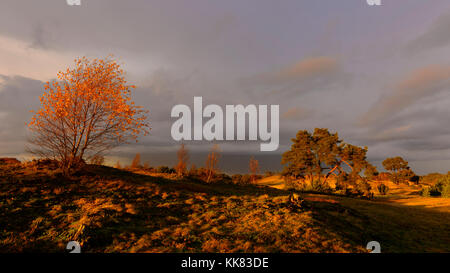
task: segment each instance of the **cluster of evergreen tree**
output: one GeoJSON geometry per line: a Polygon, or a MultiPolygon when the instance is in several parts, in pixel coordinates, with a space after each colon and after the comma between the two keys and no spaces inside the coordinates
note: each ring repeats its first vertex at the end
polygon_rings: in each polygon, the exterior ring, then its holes
{"type": "Polygon", "coordinates": [[[282,156],[282,164],[285,165],[282,175],[294,178],[308,178],[312,184],[315,179],[321,182],[325,182],[331,174],[346,180],[356,182],[357,179],[361,178],[360,173],[365,170],[366,175],[376,175],[376,168],[367,161],[367,147],[360,147],[346,143],[339,139],[338,133],[330,133],[328,129],[320,128],[316,128],[312,134],[306,130],[302,130],[297,133],[296,138],[292,139],[293,143],[290,150],[285,152],[282,156]]]}
{"type": "MultiPolygon", "coordinates": [[[[345,142],[339,138],[338,133],[331,133],[327,128],[317,128],[311,133],[306,130],[300,130],[292,140],[292,144],[291,149],[285,152],[282,156],[282,163],[284,167],[282,174],[288,182],[294,180],[301,178],[309,181],[312,188],[317,189],[322,189],[327,188],[327,180],[331,175],[335,176],[336,186],[335,190],[342,190],[347,191],[350,184],[355,190],[364,195],[370,194],[371,189],[368,180],[374,180],[380,178],[377,168],[368,162],[367,157],[368,148],[356,146],[345,142]]],[[[383,167],[389,172],[386,177],[396,183],[407,181],[413,181],[418,178],[410,168],[407,161],[400,157],[394,157],[383,160],[383,167]]],[[[388,189],[386,185],[377,189],[385,195],[388,189]]]]}

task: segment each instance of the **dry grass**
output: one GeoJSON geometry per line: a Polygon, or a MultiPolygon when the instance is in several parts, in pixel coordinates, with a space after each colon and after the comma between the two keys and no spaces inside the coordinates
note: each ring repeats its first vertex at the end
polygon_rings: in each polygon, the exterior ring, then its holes
{"type": "Polygon", "coordinates": [[[209,184],[194,181],[178,180],[174,176],[142,172],[134,173],[106,167],[89,166],[69,179],[62,177],[57,170],[27,165],[19,165],[0,169],[0,252],[63,252],[68,241],[76,240],[81,243],[84,252],[364,252],[367,241],[377,240],[381,243],[383,251],[394,252],[450,251],[449,210],[443,211],[420,204],[407,206],[399,199],[392,201],[384,198],[374,202],[333,196],[301,194],[306,200],[302,208],[293,207],[288,201],[289,192],[265,186],[239,186],[221,183],[209,184]]]}

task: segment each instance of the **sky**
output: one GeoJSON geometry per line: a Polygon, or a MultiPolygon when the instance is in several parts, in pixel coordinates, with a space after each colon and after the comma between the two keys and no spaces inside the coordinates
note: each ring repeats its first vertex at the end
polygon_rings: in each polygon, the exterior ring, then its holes
{"type": "MultiPolygon", "coordinates": [[[[260,152],[258,141],[219,142],[222,154],[219,166],[225,172],[248,172],[248,159],[252,156],[259,160],[262,171],[281,169],[281,154],[290,148],[291,140],[298,130],[312,130],[317,127],[337,132],[345,142],[368,147],[368,159],[381,170],[381,160],[397,155],[405,158],[417,174],[450,171],[450,0],[424,0],[382,0],[382,6],[368,6],[365,0],[244,0],[178,0],[136,0],[128,1],[106,0],[81,0],[81,6],[68,6],[64,0],[1,0],[0,5],[0,156],[28,157],[25,151],[29,134],[26,124],[31,118],[30,110],[38,110],[44,82],[55,78],[58,71],[71,67],[76,57],[102,58],[111,54],[124,66],[129,82],[137,86],[133,93],[135,101],[150,111],[151,135],[140,138],[138,143],[116,148],[107,155],[108,162],[120,161],[122,165],[129,163],[137,152],[153,166],[174,165],[179,143],[171,139],[170,130],[175,119],[170,117],[171,108],[177,104],[193,105],[193,96],[202,96],[204,104],[280,105],[280,146],[275,152],[260,152]]],[[[184,142],[191,153],[191,162],[199,167],[204,165],[207,153],[214,143],[203,141],[184,142]]]]}

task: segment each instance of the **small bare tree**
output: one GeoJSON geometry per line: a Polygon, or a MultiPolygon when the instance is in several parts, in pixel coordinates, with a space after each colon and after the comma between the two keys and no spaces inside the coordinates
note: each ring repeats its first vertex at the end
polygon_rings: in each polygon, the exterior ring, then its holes
{"type": "Polygon", "coordinates": [[[135,157],[132,162],[130,168],[135,169],[139,168],[141,165],[141,157],[139,153],[138,152],[135,156],[135,157]]]}
{"type": "Polygon", "coordinates": [[[116,169],[121,169],[122,168],[120,162],[121,161],[117,161],[116,165],[115,166],[116,169]]]}
{"type": "Polygon", "coordinates": [[[186,149],[184,144],[181,144],[180,148],[177,153],[178,161],[177,166],[176,164],[175,169],[176,171],[178,176],[180,177],[186,174],[187,170],[187,165],[189,158],[189,154],[187,149],[186,149]]]}
{"type": "Polygon", "coordinates": [[[249,164],[249,168],[251,176],[251,182],[254,183],[255,183],[256,178],[259,172],[260,172],[259,165],[259,161],[257,160],[252,156],[250,159],[249,164]]]}
{"type": "Polygon", "coordinates": [[[208,155],[206,162],[206,166],[207,178],[206,182],[208,182],[208,184],[211,180],[216,174],[218,170],[218,165],[220,154],[219,155],[220,150],[218,145],[216,144],[215,144],[208,155]]]}

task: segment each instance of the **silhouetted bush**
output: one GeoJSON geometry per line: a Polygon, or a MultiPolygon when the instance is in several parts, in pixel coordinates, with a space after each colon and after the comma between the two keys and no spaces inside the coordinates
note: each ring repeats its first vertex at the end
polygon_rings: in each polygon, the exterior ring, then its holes
{"type": "Polygon", "coordinates": [[[96,155],[94,156],[90,159],[90,163],[96,165],[103,165],[105,160],[104,157],[105,156],[100,155],[96,155]]]}
{"type": "Polygon", "coordinates": [[[215,175],[214,180],[215,182],[232,183],[232,177],[231,177],[228,175],[223,173],[219,173],[215,175]]]}
{"type": "Polygon", "coordinates": [[[0,158],[0,165],[9,165],[20,164],[21,162],[15,158],[0,158]]]}
{"type": "Polygon", "coordinates": [[[160,166],[156,169],[158,173],[162,173],[171,174],[176,172],[174,168],[170,168],[167,166],[160,166]]]}
{"type": "Polygon", "coordinates": [[[412,182],[416,184],[419,184],[420,180],[420,176],[415,175],[411,177],[410,180],[412,182]]]}
{"type": "Polygon", "coordinates": [[[377,186],[378,192],[382,195],[386,195],[388,192],[389,191],[389,187],[388,186],[384,184],[381,184],[377,186]]]}

